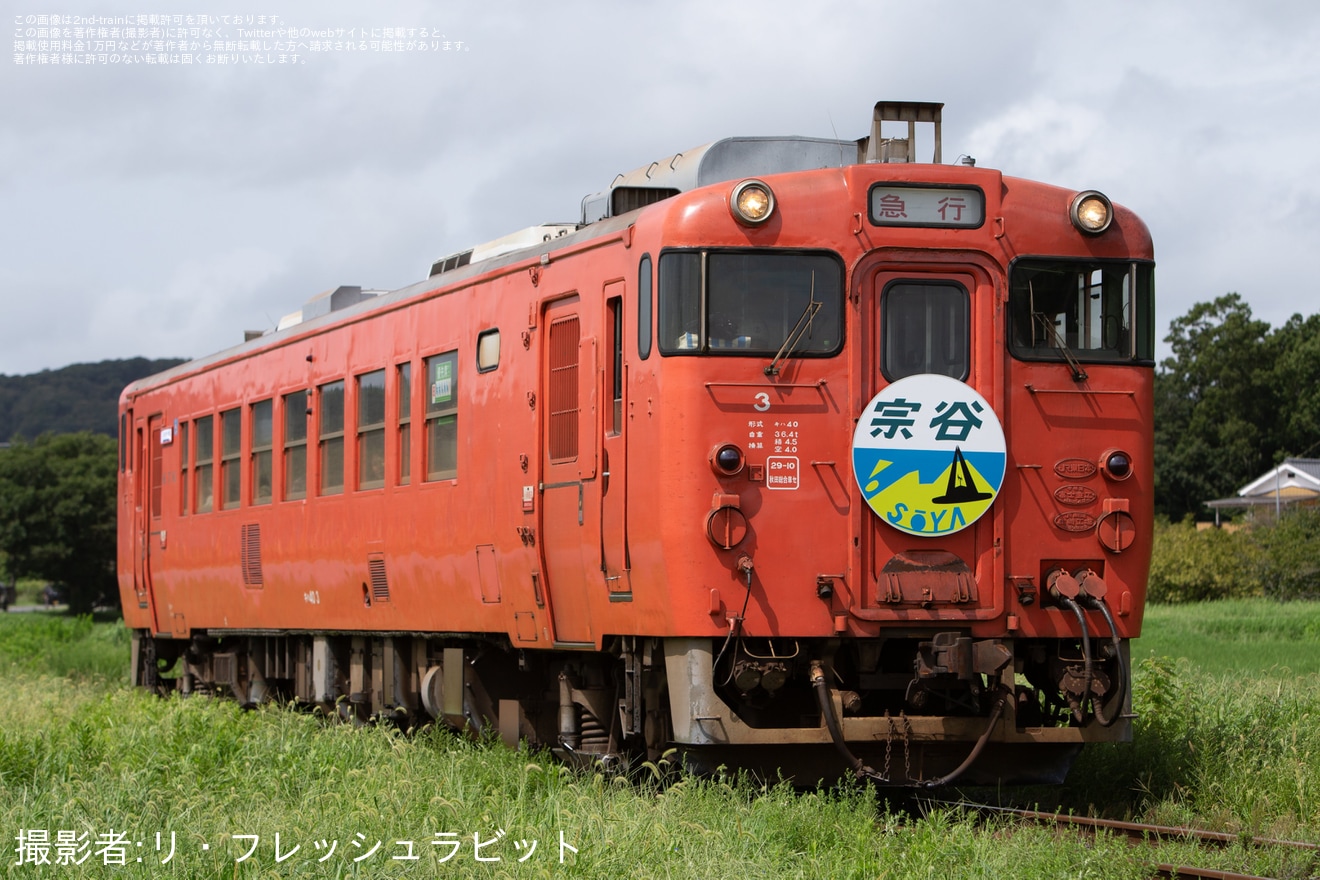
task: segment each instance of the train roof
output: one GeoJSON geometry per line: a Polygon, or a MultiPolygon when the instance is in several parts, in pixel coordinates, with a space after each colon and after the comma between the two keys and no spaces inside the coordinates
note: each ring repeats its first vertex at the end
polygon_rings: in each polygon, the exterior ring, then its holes
{"type": "Polygon", "coordinates": [[[732,137],[715,141],[653,162],[630,172],[618,174],[607,189],[583,197],[581,221],[584,225],[632,211],[671,196],[707,185],[748,177],[847,166],[858,162],[858,142],[849,140],[833,140],[802,137],[732,137]]]}
{"type": "Polygon", "coordinates": [[[434,260],[429,273],[431,277],[567,235],[602,220],[626,214],[683,192],[711,184],[749,177],[847,166],[858,161],[858,142],[798,137],[730,137],[696,147],[617,176],[606,190],[583,197],[580,223],[544,223],[434,260]]]}
{"type": "Polygon", "coordinates": [[[620,216],[682,193],[712,184],[758,176],[844,167],[864,163],[917,162],[917,124],[933,125],[933,164],[941,163],[941,128],[942,104],[923,102],[879,102],[874,107],[870,134],[856,140],[823,139],[800,136],[728,137],[677,153],[615,177],[607,189],[583,197],[579,224],[543,224],[440,258],[430,267],[432,276],[568,234],[605,219],[620,216]],[[906,125],[906,137],[884,137],[884,123],[906,125]]]}
{"type": "MultiPolygon", "coordinates": [[[[121,399],[207,369],[232,359],[266,348],[273,348],[293,342],[331,325],[351,321],[358,316],[395,307],[418,296],[436,292],[436,279],[430,277],[392,291],[368,290],[355,286],[342,286],[318,294],[309,300],[302,311],[284,316],[275,329],[245,337],[244,341],[228,348],[182,363],[160,373],[134,381],[125,388],[121,399]]],[[[453,289],[469,279],[538,258],[545,259],[554,251],[582,240],[620,232],[632,224],[632,218],[618,218],[560,234],[537,236],[532,244],[499,252],[483,261],[463,265],[446,274],[444,284],[447,289],[453,289]]]]}
{"type": "Polygon", "coordinates": [[[540,224],[435,260],[427,279],[394,291],[367,290],[346,285],[315,295],[300,311],[284,316],[274,330],[249,335],[242,344],[184,363],[162,373],[131,383],[123,393],[130,397],[140,390],[169,382],[250,351],[280,345],[323,326],[352,318],[355,314],[382,309],[434,288],[434,276],[445,273],[447,285],[540,255],[544,259],[550,252],[582,239],[620,230],[632,221],[621,216],[689,190],[736,179],[879,162],[916,162],[916,124],[934,125],[934,164],[941,163],[941,104],[918,102],[882,102],[875,104],[870,135],[856,140],[823,139],[797,136],[723,138],[617,175],[608,188],[583,198],[581,222],[540,224]],[[883,137],[882,123],[906,123],[907,137],[883,137]]]}
{"type": "Polygon", "coordinates": [[[942,104],[926,102],[879,102],[874,106],[870,134],[857,140],[822,139],[797,136],[781,137],[734,137],[722,139],[661,159],[627,173],[617,175],[608,188],[583,198],[581,221],[583,225],[623,214],[679,193],[712,184],[756,176],[834,168],[871,162],[916,162],[916,124],[933,125],[934,164],[940,164],[942,104]],[[906,125],[906,137],[883,137],[883,123],[906,125]]]}

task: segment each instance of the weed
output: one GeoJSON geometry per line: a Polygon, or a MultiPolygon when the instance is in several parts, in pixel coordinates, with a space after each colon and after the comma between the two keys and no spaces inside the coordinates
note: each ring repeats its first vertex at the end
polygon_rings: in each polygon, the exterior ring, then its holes
{"type": "MultiPolygon", "coordinates": [[[[194,878],[409,875],[678,878],[723,876],[826,877],[1144,877],[1147,871],[1124,843],[1101,836],[1091,842],[1056,837],[1052,830],[982,823],[955,810],[905,818],[891,812],[874,789],[854,783],[800,794],[786,784],[731,774],[699,779],[683,774],[673,754],[637,766],[627,778],[565,767],[535,755],[429,728],[407,735],[386,727],[354,728],[275,706],[247,712],[224,700],[156,698],[122,684],[128,641],[121,625],[62,618],[20,620],[0,620],[0,663],[6,664],[6,701],[0,701],[0,827],[11,842],[24,829],[87,833],[94,839],[114,829],[142,842],[142,861],[111,870],[91,855],[97,876],[194,878]],[[462,849],[446,864],[436,834],[456,834],[462,849]],[[119,651],[120,673],[110,676],[100,664],[108,647],[119,651]],[[177,853],[166,867],[154,847],[158,831],[177,853]],[[502,833],[481,855],[500,856],[499,863],[476,862],[474,846],[502,833]],[[514,845],[534,841],[538,849],[522,864],[514,845]],[[315,844],[332,840],[339,849],[326,863],[315,844]],[[300,845],[297,854],[277,863],[273,840],[278,832],[283,854],[300,845]],[[382,848],[371,861],[351,861],[378,841],[382,848]],[[234,835],[258,835],[255,855],[238,864],[252,840],[234,835]],[[80,657],[100,673],[69,667],[68,657],[80,657]],[[412,841],[416,862],[395,861],[407,852],[399,841],[412,841]],[[560,864],[560,831],[568,847],[560,864]]],[[[1277,668],[1206,672],[1191,662],[1156,654],[1136,664],[1134,698],[1138,714],[1134,743],[1086,749],[1066,786],[1037,793],[1037,800],[1102,814],[1306,839],[1320,826],[1320,678],[1285,674],[1277,668]]],[[[1154,643],[1169,638],[1164,626],[1191,627],[1199,614],[1216,639],[1236,640],[1241,632],[1269,633],[1271,615],[1284,633],[1306,632],[1318,618],[1311,606],[1245,602],[1236,611],[1207,605],[1182,608],[1189,618],[1152,615],[1146,621],[1154,643]]],[[[1232,848],[1214,857],[1223,870],[1301,877],[1313,869],[1293,858],[1232,848]]],[[[15,862],[11,845],[0,877],[37,876],[42,870],[15,862]]],[[[1205,864],[1207,854],[1174,849],[1164,861],[1205,864]]]]}

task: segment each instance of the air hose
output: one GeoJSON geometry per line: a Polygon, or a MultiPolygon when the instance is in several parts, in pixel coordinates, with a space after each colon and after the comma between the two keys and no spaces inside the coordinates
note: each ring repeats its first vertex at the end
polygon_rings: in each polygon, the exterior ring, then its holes
{"type": "Polygon", "coordinates": [[[1113,647],[1119,670],[1117,685],[1117,693],[1114,702],[1115,709],[1112,716],[1107,714],[1101,700],[1094,703],[1094,714],[1097,721],[1104,727],[1112,726],[1121,716],[1126,696],[1126,691],[1129,672],[1121,647],[1121,643],[1115,622],[1104,599],[1088,598],[1088,604],[1102,613],[1109,627],[1113,647]]]}
{"type": "Polygon", "coordinates": [[[853,754],[846,744],[839,719],[835,714],[826,674],[820,661],[812,661],[810,671],[810,680],[815,691],[822,714],[834,745],[843,757],[854,774],[859,778],[867,778],[882,782],[889,782],[887,778],[871,768],[853,754]]]}
{"type": "Polygon", "coordinates": [[[1081,698],[1077,707],[1073,711],[1074,716],[1079,724],[1084,723],[1086,715],[1086,704],[1089,699],[1094,676],[1093,658],[1089,633],[1084,613],[1079,605],[1072,599],[1065,595],[1056,594],[1057,601],[1075,614],[1079,623],[1082,638],[1084,662],[1084,681],[1081,698]]]}
{"type": "Polygon", "coordinates": [[[986,728],[968,756],[958,767],[944,776],[919,783],[920,787],[930,789],[948,784],[962,775],[977,759],[987,744],[992,733],[1000,718],[1008,700],[1008,694],[1001,689],[989,716],[986,728]]]}

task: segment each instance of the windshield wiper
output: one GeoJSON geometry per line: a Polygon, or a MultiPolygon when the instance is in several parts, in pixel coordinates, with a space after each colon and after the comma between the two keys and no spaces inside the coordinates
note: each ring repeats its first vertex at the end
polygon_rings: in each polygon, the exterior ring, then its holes
{"type": "Polygon", "coordinates": [[[808,303],[795,325],[789,333],[772,361],[764,370],[764,374],[768,376],[777,375],[779,371],[778,365],[781,360],[792,354],[801,340],[810,330],[815,314],[822,308],[823,303],[814,299],[814,286],[815,274],[813,270],[811,277],[811,282],[808,303]]]}
{"type": "Polygon", "coordinates": [[[1074,381],[1079,382],[1087,380],[1088,376],[1060,333],[1053,320],[1046,313],[1035,311],[1034,306],[1034,288],[1029,280],[1028,284],[1029,296],[1029,305],[1032,317],[1045,329],[1049,338],[1060,352],[1072,371],[1074,381]]]}
{"type": "Polygon", "coordinates": [[[1052,320],[1046,314],[1039,312],[1031,313],[1047,331],[1055,346],[1060,352],[1072,371],[1074,381],[1083,382],[1089,377],[1060,334],[1052,320]]]}

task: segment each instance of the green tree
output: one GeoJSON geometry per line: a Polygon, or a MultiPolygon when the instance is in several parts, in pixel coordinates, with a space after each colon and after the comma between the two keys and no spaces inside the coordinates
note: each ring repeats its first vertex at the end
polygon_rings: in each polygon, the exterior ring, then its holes
{"type": "Polygon", "coordinates": [[[1201,511],[1206,500],[1229,495],[1290,455],[1305,456],[1320,446],[1320,314],[1304,319],[1299,313],[1275,331],[1265,321],[1254,319],[1249,305],[1234,292],[1207,303],[1200,303],[1171,323],[1167,338],[1173,354],[1162,362],[1155,378],[1155,458],[1157,511],[1176,521],[1201,511]]]}
{"type": "Polygon", "coordinates": [[[17,376],[0,375],[0,439],[7,439],[17,433],[30,438],[47,432],[66,433],[87,430],[112,436],[118,433],[118,400],[120,392],[132,381],[167,369],[182,362],[178,359],[151,360],[143,358],[75,364],[55,370],[17,376]]]}
{"type": "Polygon", "coordinates": [[[85,432],[59,435],[45,434],[30,443],[17,438],[8,449],[0,451],[0,549],[11,577],[40,577],[64,585],[72,613],[89,612],[98,599],[117,600],[115,562],[116,546],[116,441],[103,435],[85,432]]]}
{"type": "MultiPolygon", "coordinates": [[[[1320,448],[1320,313],[1305,319],[1296,313],[1272,334],[1273,387],[1277,393],[1278,417],[1278,449],[1289,455],[1305,457],[1320,448]]],[[[1279,454],[1276,461],[1286,456],[1279,454]]]]}
{"type": "Polygon", "coordinates": [[[1272,465],[1274,423],[1271,363],[1267,355],[1268,322],[1253,319],[1250,307],[1234,292],[1207,303],[1197,303],[1187,314],[1173,321],[1165,340],[1173,348],[1156,377],[1155,424],[1157,509],[1174,520],[1201,509],[1204,501],[1231,493],[1272,465]]]}

